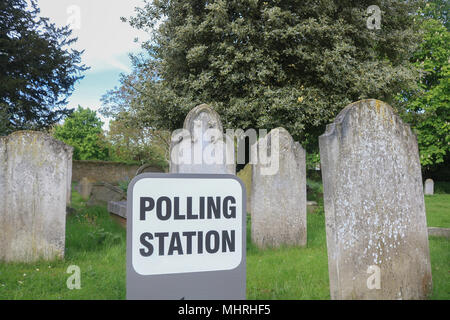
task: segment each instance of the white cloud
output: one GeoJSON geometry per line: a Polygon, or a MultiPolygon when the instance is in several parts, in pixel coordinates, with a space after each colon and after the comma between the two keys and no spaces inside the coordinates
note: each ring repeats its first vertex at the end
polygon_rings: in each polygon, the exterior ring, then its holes
{"type": "Polygon", "coordinates": [[[129,17],[134,15],[134,8],[143,6],[143,0],[38,0],[38,4],[41,10],[41,15],[50,18],[50,20],[60,26],[70,24],[73,26],[73,36],[78,37],[78,41],[72,46],[78,50],[85,50],[82,59],[85,64],[92,67],[91,72],[101,71],[107,69],[119,69],[124,72],[130,72],[130,66],[123,63],[119,60],[119,57],[131,52],[136,52],[140,50],[140,45],[134,42],[134,38],[145,39],[149,38],[147,34],[133,28],[127,23],[121,22],[120,17],[129,17]]]}
{"type": "MultiPolygon", "coordinates": [[[[134,7],[143,7],[143,0],[37,0],[42,17],[47,17],[58,26],[72,25],[72,36],[79,39],[72,47],[77,50],[84,50],[82,57],[82,62],[91,68],[83,74],[87,77],[75,86],[75,91],[69,99],[68,108],[75,108],[79,105],[97,111],[101,105],[100,99],[102,95],[119,83],[119,72],[131,73],[131,64],[126,54],[141,51],[140,44],[133,41],[137,36],[141,42],[148,39],[149,35],[144,32],[131,27],[128,22],[122,22],[120,18],[134,16],[134,7]]],[[[109,119],[105,118],[97,112],[98,116],[104,121],[104,130],[109,128],[109,119]]]]}

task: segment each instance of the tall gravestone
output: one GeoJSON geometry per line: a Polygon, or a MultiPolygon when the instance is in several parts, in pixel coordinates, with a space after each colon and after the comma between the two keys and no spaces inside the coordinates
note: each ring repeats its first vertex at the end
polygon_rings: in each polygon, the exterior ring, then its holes
{"type": "Polygon", "coordinates": [[[223,127],[219,115],[211,108],[207,104],[202,104],[191,110],[185,119],[184,125],[182,130],[177,130],[172,136],[172,141],[170,149],[170,173],[202,173],[235,174],[234,147],[233,143],[226,143],[225,135],[223,133],[223,127]]]}
{"type": "Polygon", "coordinates": [[[403,123],[390,106],[378,100],[369,99],[352,103],[340,112],[333,123],[328,125],[325,133],[319,138],[324,194],[330,289],[332,299],[422,299],[427,297],[432,287],[429,250],[421,171],[417,141],[409,126],[403,123]]]}
{"type": "Polygon", "coordinates": [[[5,137],[0,137],[0,261],[27,262],[43,259],[64,258],[66,209],[69,182],[71,178],[70,166],[68,164],[72,156],[72,148],[44,133],[29,131],[19,131],[5,137]]]}
{"type": "Polygon", "coordinates": [[[251,213],[252,217],[251,232],[252,241],[260,248],[269,247],[277,247],[281,245],[297,245],[302,246],[306,245],[307,236],[306,213],[306,176],[305,151],[298,142],[294,142],[290,134],[283,128],[276,128],[252,146],[252,153],[258,155],[258,161],[253,165],[251,187],[251,213]]]}
{"type": "Polygon", "coordinates": [[[426,179],[425,182],[424,191],[425,195],[433,195],[434,193],[434,181],[431,179],[426,179]]]}

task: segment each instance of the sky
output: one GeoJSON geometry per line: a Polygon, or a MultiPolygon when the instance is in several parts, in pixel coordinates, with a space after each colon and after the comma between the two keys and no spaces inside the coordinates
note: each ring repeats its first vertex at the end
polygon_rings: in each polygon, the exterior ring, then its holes
{"type": "MultiPolygon", "coordinates": [[[[97,111],[101,106],[100,97],[111,89],[119,85],[119,73],[131,73],[131,65],[128,54],[141,51],[140,44],[133,41],[137,37],[141,40],[147,40],[149,35],[139,30],[132,28],[128,23],[120,21],[120,17],[129,17],[134,15],[134,7],[143,7],[143,0],[37,0],[42,16],[47,17],[58,26],[71,25],[73,37],[78,37],[78,41],[71,46],[76,50],[86,50],[82,56],[82,63],[91,68],[83,73],[85,78],[76,83],[74,91],[68,100],[67,108],[75,108],[79,105],[97,111]]],[[[98,114],[105,123],[104,128],[108,128],[108,120],[98,114]]]]}

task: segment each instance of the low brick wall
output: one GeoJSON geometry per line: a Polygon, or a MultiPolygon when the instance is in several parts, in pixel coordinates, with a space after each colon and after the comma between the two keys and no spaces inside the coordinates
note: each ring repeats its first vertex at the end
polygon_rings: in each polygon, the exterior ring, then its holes
{"type": "MultiPolygon", "coordinates": [[[[97,161],[74,160],[72,164],[72,182],[79,182],[83,177],[87,177],[92,182],[107,182],[112,184],[116,184],[121,181],[130,180],[135,176],[136,172],[142,165],[136,164],[128,164],[119,162],[97,161]]],[[[144,172],[163,172],[163,170],[157,167],[147,167],[144,172]]]]}

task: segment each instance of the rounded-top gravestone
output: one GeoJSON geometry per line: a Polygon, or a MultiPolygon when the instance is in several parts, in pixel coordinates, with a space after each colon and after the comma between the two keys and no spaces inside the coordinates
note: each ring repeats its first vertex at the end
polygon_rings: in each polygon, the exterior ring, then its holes
{"type": "Polygon", "coordinates": [[[434,193],[434,181],[431,179],[426,179],[425,181],[424,194],[427,195],[433,195],[434,193]]]}
{"type": "Polygon", "coordinates": [[[177,130],[172,134],[172,140],[170,150],[170,173],[200,173],[235,174],[234,148],[234,144],[228,143],[223,134],[223,127],[219,115],[212,108],[205,104],[202,104],[192,109],[185,118],[183,129],[177,130]]]}
{"type": "Polygon", "coordinates": [[[298,142],[294,142],[289,132],[282,128],[276,128],[271,131],[252,146],[252,152],[258,155],[258,161],[252,168],[251,191],[251,213],[252,217],[251,232],[252,240],[259,248],[270,247],[278,247],[282,245],[294,245],[305,246],[307,241],[306,208],[306,162],[305,151],[298,142]]]}
{"type": "Polygon", "coordinates": [[[417,140],[409,126],[403,123],[390,106],[379,100],[370,99],[352,103],[340,112],[333,123],[328,125],[326,131],[319,139],[323,183],[330,287],[331,299],[426,299],[431,292],[432,284],[428,238],[422,180],[417,140]]]}

